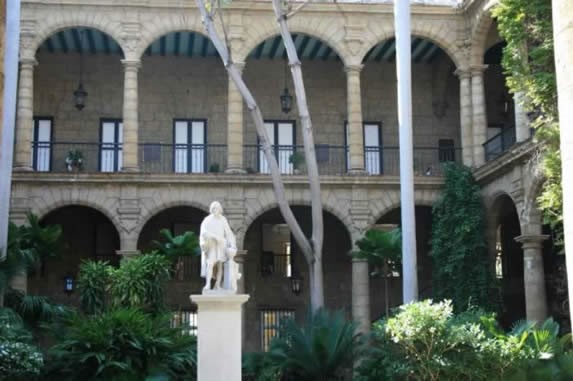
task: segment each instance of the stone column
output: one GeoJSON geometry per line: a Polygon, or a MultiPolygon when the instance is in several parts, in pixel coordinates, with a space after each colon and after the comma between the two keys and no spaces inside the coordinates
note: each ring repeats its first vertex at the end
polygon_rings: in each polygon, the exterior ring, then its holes
{"type": "Polygon", "coordinates": [[[531,136],[530,132],[529,119],[521,103],[522,102],[523,94],[519,92],[514,95],[514,111],[515,117],[516,139],[516,143],[522,142],[526,140],[531,136]]]}
{"type": "Polygon", "coordinates": [[[455,73],[459,78],[460,86],[460,132],[462,151],[462,161],[464,165],[471,167],[473,164],[473,142],[472,119],[472,108],[471,85],[471,73],[467,70],[458,69],[455,73]]]}
{"type": "MultiPolygon", "coordinates": [[[[228,77],[228,103],[227,150],[227,166],[226,173],[245,173],[243,166],[243,99],[237,87],[230,77],[228,77]]],[[[241,73],[245,67],[245,63],[234,63],[241,73]]]]}
{"type": "Polygon", "coordinates": [[[359,324],[359,331],[363,333],[368,333],[370,330],[370,305],[369,282],[369,268],[367,260],[352,258],[352,314],[353,320],[359,324]]]}
{"type": "Polygon", "coordinates": [[[138,152],[138,71],[141,65],[139,60],[121,60],[124,67],[124,89],[123,112],[123,160],[122,171],[131,172],[139,171],[138,152]]]}
{"type": "Polygon", "coordinates": [[[363,125],[361,105],[361,94],[360,75],[363,65],[348,65],[344,68],[347,74],[347,124],[348,134],[347,148],[349,151],[349,158],[348,169],[350,174],[364,174],[365,170],[364,163],[364,148],[363,125]]]}
{"type": "MultiPolygon", "coordinates": [[[[558,104],[560,127],[560,146],[562,165],[564,240],[566,256],[566,266],[569,274],[573,274],[573,227],[573,127],[573,81],[573,73],[571,69],[573,65],[573,9],[569,0],[552,0],[553,26],[558,97],[558,104]]],[[[569,295],[573,295],[573,276],[569,275],[568,286],[569,295]]],[[[573,318],[573,303],[569,303],[570,315],[573,318]]]]}
{"type": "Polygon", "coordinates": [[[474,166],[478,167],[485,163],[485,154],[483,146],[487,139],[487,118],[484,91],[483,71],[488,67],[485,65],[477,65],[471,67],[472,119],[474,155],[473,162],[474,166]]]}
{"type": "Polygon", "coordinates": [[[38,62],[33,58],[20,59],[19,81],[17,107],[17,119],[15,139],[16,144],[14,158],[14,169],[21,171],[28,171],[32,170],[32,147],[34,123],[33,116],[34,116],[33,107],[34,81],[34,68],[38,62]]]}
{"type": "Polygon", "coordinates": [[[522,244],[524,256],[524,280],[525,290],[526,320],[541,322],[547,318],[547,307],[545,281],[542,251],[542,243],[549,237],[546,235],[522,235],[515,238],[516,241],[522,244]]]}

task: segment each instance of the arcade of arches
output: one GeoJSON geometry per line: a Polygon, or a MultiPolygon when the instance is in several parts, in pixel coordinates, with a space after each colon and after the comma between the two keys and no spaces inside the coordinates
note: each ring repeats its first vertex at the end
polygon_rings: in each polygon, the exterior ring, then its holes
{"type": "MultiPolygon", "coordinates": [[[[28,279],[28,291],[52,293],[58,301],[75,302],[76,295],[64,296],[60,278],[74,271],[82,258],[129,256],[150,248],[161,228],[196,231],[211,201],[220,200],[244,252],[238,256],[245,275],[239,286],[253,296],[246,309],[249,349],[265,348],[263,328],[268,317],[294,313],[303,319],[308,290],[304,281],[306,268],[279,214],[253,125],[234,84],[229,79],[209,40],[205,36],[195,7],[150,0],[143,7],[130,0],[118,0],[114,4],[128,4],[129,16],[102,0],[23,1],[18,104],[11,219],[21,223],[28,212],[39,214],[45,223],[61,223],[67,245],[63,258],[48,262],[28,279]],[[72,95],[81,80],[88,94],[82,111],[76,109],[72,95]],[[70,164],[70,151],[81,151],[82,169],[70,164]],[[303,279],[298,296],[289,277],[303,279]]],[[[429,5],[415,5],[412,21],[414,160],[419,274],[421,296],[431,295],[431,263],[427,254],[431,228],[430,207],[441,193],[441,162],[456,160],[474,168],[487,208],[489,254],[498,259],[504,298],[512,303],[502,318],[559,316],[564,297],[558,284],[562,258],[553,252],[534,205],[540,179],[527,165],[537,146],[529,137],[527,119],[504,87],[499,55],[502,44],[484,0],[472,0],[459,9],[429,5]]],[[[326,305],[343,308],[366,329],[384,310],[380,279],[370,278],[368,266],[347,256],[353,244],[371,225],[399,225],[398,130],[395,82],[395,45],[391,4],[319,3],[309,12],[301,12],[290,23],[302,64],[313,121],[325,211],[327,246],[325,251],[326,305]]],[[[282,113],[279,97],[285,88],[294,93],[269,3],[244,1],[228,6],[233,56],[262,108],[285,177],[287,197],[304,225],[309,197],[305,177],[297,176],[288,160],[302,142],[295,103],[290,113],[282,113]]],[[[174,310],[190,309],[188,295],[200,288],[197,258],[186,258],[176,265],[166,298],[174,310]]],[[[400,302],[401,279],[391,279],[390,305],[400,302]]]]}

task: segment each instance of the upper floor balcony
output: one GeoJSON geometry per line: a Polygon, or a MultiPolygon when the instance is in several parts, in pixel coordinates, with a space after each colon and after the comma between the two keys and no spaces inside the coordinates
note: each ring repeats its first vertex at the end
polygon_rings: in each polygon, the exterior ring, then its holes
{"type": "MultiPolygon", "coordinates": [[[[236,87],[229,79],[211,42],[197,28],[168,25],[157,31],[150,30],[138,41],[146,44],[133,47],[110,31],[79,25],[74,20],[69,28],[42,29],[42,39],[24,45],[21,59],[16,140],[15,169],[57,173],[76,170],[87,174],[98,173],[135,172],[149,174],[195,174],[219,172],[268,174],[268,164],[261,152],[255,127],[236,87]]],[[[390,35],[365,42],[364,52],[348,49],[334,36],[293,26],[294,42],[301,61],[313,129],[319,172],[325,176],[345,175],[394,176],[399,173],[398,125],[396,91],[396,58],[395,39],[390,35]]],[[[487,126],[496,120],[502,105],[495,101],[505,90],[499,85],[501,72],[495,65],[470,67],[463,66],[462,57],[447,40],[438,38],[421,28],[412,37],[413,131],[414,172],[419,176],[440,176],[443,161],[456,161],[479,167],[485,160],[483,143],[488,135],[487,126]]],[[[245,18],[243,28],[235,28],[244,40],[233,56],[265,117],[265,126],[282,173],[293,176],[305,170],[301,157],[302,130],[297,123],[298,113],[295,101],[287,110],[279,99],[286,92],[294,93],[281,39],[273,30],[251,38],[245,18]]],[[[33,16],[43,13],[41,5],[33,16]]],[[[64,20],[67,7],[61,9],[64,20]]]]}
{"type": "MultiPolygon", "coordinates": [[[[55,173],[114,173],[121,171],[123,159],[123,144],[83,142],[61,142],[35,141],[32,149],[33,171],[55,173]]],[[[139,143],[138,167],[141,172],[149,174],[200,174],[225,172],[228,168],[227,161],[228,147],[223,144],[183,144],[139,143]]],[[[461,150],[447,143],[437,147],[414,147],[414,173],[418,176],[441,176],[443,163],[454,161],[461,162],[461,150]]],[[[385,146],[370,146],[364,148],[365,175],[372,176],[386,175],[391,176],[399,176],[399,147],[385,146]]],[[[325,144],[316,144],[315,149],[320,176],[344,176],[349,173],[349,151],[347,146],[337,146],[325,144]]],[[[281,145],[272,147],[282,175],[305,175],[304,146],[281,145]]],[[[244,174],[270,174],[269,165],[259,145],[244,145],[243,150],[244,174]]]]}

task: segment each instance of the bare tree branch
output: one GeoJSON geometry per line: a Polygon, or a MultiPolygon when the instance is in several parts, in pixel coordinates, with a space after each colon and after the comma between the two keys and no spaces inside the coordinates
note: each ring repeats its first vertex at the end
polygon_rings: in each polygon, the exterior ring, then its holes
{"type": "Polygon", "coordinates": [[[319,174],[316,158],[311,118],[310,117],[300,62],[292,36],[288,28],[286,15],[285,11],[281,5],[281,0],[272,0],[274,10],[279,26],[280,31],[289,61],[294,85],[298,111],[301,122],[306,164],[311,196],[312,222],[313,229],[311,240],[314,253],[314,264],[310,270],[311,276],[311,293],[311,303],[314,309],[324,304],[322,261],[323,238],[324,234],[323,227],[323,214],[319,174]]]}
{"type": "Polygon", "coordinates": [[[309,263],[314,263],[314,259],[312,247],[299,225],[288,203],[276,158],[273,154],[268,135],[264,126],[264,120],[261,112],[252,94],[243,80],[240,72],[236,66],[230,59],[228,47],[220,38],[214,26],[213,16],[207,10],[205,6],[204,0],[196,0],[199,9],[202,17],[202,21],[209,37],[217,50],[230,77],[234,82],[246,103],[249,110],[254,121],[263,151],[270,168],[272,183],[279,208],[297,243],[301,249],[309,263]]]}
{"type": "Polygon", "coordinates": [[[295,8],[289,11],[285,16],[287,20],[294,16],[295,15],[303,9],[309,4],[313,2],[312,0],[306,0],[306,1],[300,4],[295,8]]]}

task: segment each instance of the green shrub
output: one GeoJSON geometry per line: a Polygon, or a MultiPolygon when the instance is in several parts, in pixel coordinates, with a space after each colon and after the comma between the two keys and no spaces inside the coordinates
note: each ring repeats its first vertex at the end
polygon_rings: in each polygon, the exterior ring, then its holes
{"type": "Polygon", "coordinates": [[[251,371],[257,381],[266,381],[284,379],[302,381],[340,380],[351,371],[353,361],[357,359],[362,352],[363,342],[361,335],[357,332],[355,324],[346,320],[340,312],[332,313],[325,310],[319,310],[309,318],[303,327],[297,326],[294,320],[289,319],[283,322],[280,329],[280,335],[273,339],[268,353],[249,356],[245,367],[251,371]]]}
{"type": "Polygon", "coordinates": [[[441,197],[434,205],[432,211],[433,224],[431,238],[431,253],[433,266],[432,281],[432,289],[434,298],[438,300],[451,299],[456,311],[462,311],[471,304],[494,311],[498,309],[496,286],[488,259],[484,228],[484,211],[481,197],[480,188],[473,176],[471,169],[455,163],[445,163],[444,168],[445,183],[441,197]]]}
{"type": "Polygon", "coordinates": [[[360,380],[399,380],[404,379],[426,381],[438,380],[442,381],[455,380],[490,380],[503,379],[527,352],[521,351],[520,340],[515,336],[505,336],[499,339],[490,333],[488,327],[495,321],[493,315],[474,310],[454,316],[452,303],[448,301],[436,303],[428,300],[401,306],[394,317],[373,324],[373,348],[369,357],[359,369],[360,380]]]}
{"type": "Polygon", "coordinates": [[[42,354],[38,348],[32,345],[26,343],[15,341],[0,341],[0,380],[13,381],[28,381],[39,375],[40,371],[43,366],[43,358],[42,354]]]}
{"type": "Polygon", "coordinates": [[[93,316],[74,315],[66,323],[59,342],[48,351],[49,360],[44,379],[51,380],[144,380],[148,377],[164,375],[172,380],[193,380],[196,376],[196,342],[194,336],[182,336],[180,330],[169,328],[168,316],[152,316],[136,309],[117,309],[93,316]]]}
{"type": "Polygon", "coordinates": [[[110,280],[109,289],[112,305],[115,307],[135,307],[154,314],[159,313],[165,309],[163,301],[163,285],[170,277],[171,261],[164,256],[155,253],[138,256],[122,263],[120,267],[116,269],[109,269],[109,278],[110,280]]]}
{"type": "Polygon", "coordinates": [[[80,306],[85,313],[91,314],[103,312],[106,306],[106,292],[109,282],[111,267],[108,262],[87,260],[81,263],[78,281],[78,289],[80,297],[80,306]]]}

